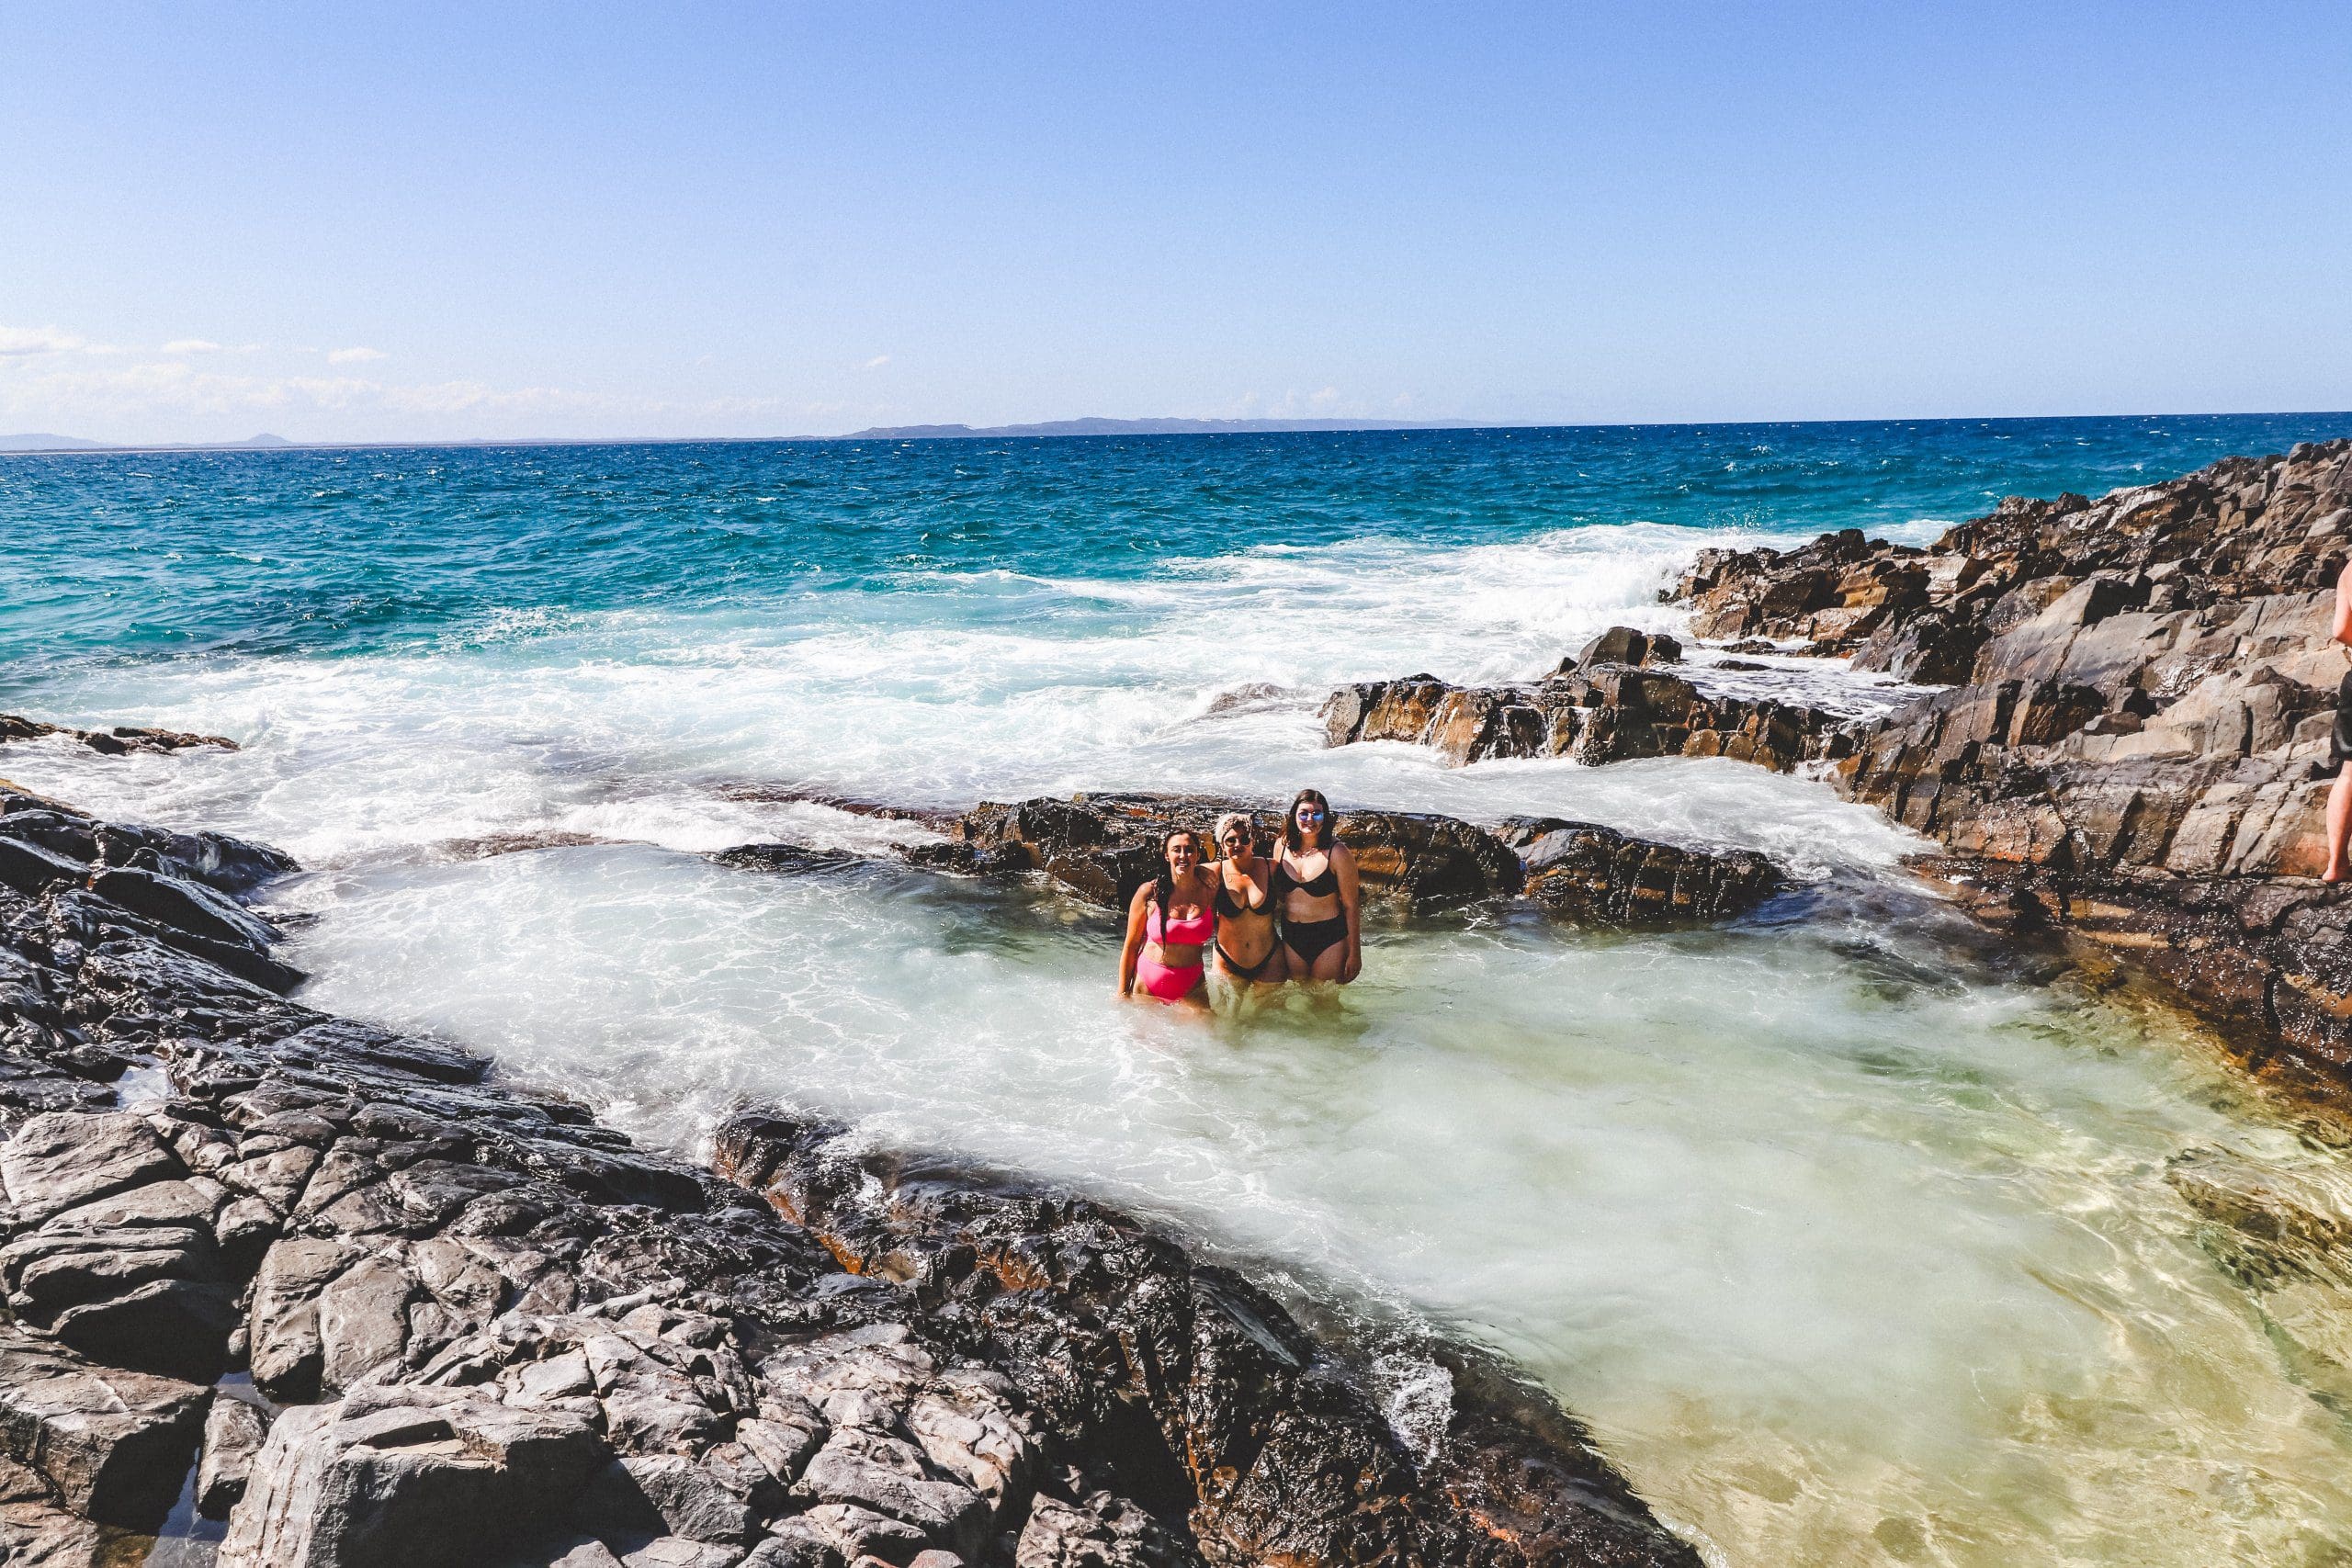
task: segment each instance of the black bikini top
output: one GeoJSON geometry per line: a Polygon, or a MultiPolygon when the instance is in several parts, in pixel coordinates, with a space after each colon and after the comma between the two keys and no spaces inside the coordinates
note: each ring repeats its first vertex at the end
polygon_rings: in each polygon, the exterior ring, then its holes
{"type": "Polygon", "coordinates": [[[1228,919],[1239,918],[1250,912],[1244,905],[1237,902],[1220,874],[1218,890],[1215,901],[1216,909],[1220,918],[1228,919]]]}
{"type": "Polygon", "coordinates": [[[1273,880],[1278,892],[1283,883],[1313,897],[1331,897],[1337,892],[1338,881],[1327,857],[1327,864],[1323,871],[1311,879],[1301,881],[1294,877],[1287,870],[1283,862],[1277,858],[1273,871],[1273,880]]]}

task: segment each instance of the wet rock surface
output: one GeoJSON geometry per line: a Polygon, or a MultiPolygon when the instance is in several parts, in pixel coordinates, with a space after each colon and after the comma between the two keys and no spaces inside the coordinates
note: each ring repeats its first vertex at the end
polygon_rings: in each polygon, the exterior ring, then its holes
{"type": "Polygon", "coordinates": [[[2121,949],[2267,1054],[2277,1047],[2338,1077],[2352,1075],[2352,946],[2342,895],[2320,883],[2330,727],[2346,653],[2327,639],[2333,585],[2352,547],[2352,440],[2299,446],[2284,457],[2233,457],[2194,474],[2098,499],[2014,500],[1923,548],[1890,545],[1849,530],[1791,551],[1706,551],[1678,587],[1701,637],[1797,638],[1866,668],[1951,685],[1860,728],[1835,774],[1844,790],[1942,842],[1937,871],[1998,923],[2064,931],[2121,949]]]}
{"type": "Polygon", "coordinates": [[[1498,837],[1521,859],[1529,895],[1545,904],[1628,923],[1679,919],[1723,919],[1746,912],[1786,887],[1786,880],[1771,861],[1754,852],[1694,850],[1633,837],[1599,825],[1545,818],[1518,818],[1502,823],[1498,837]]]}
{"type": "MultiPolygon", "coordinates": [[[[187,946],[187,908],[130,908],[102,892],[103,867],[127,864],[234,899],[269,852],[121,829],[15,795],[0,840],[40,848],[69,870],[0,892],[0,1181],[7,1199],[0,1270],[14,1321],[0,1333],[0,1561],[134,1561],[172,1508],[225,1520],[221,1564],[787,1564],[799,1568],[1405,1562],[1695,1564],[1696,1556],[1662,1529],[1549,1401],[1458,1353],[1451,1427],[1411,1448],[1384,1420],[1344,1352],[1309,1334],[1248,1280],[1123,1215],[1068,1194],[850,1157],[833,1131],[775,1116],[740,1119],[721,1143],[726,1179],[635,1145],[560,1096],[487,1082],[484,1064],[447,1045],[317,1013],[187,946]]],[[[237,951],[253,931],[233,923],[204,939],[237,951]]]]}
{"type": "MultiPolygon", "coordinates": [[[[1030,1521],[1015,1549],[1017,1562],[1068,1561],[1072,1533],[1098,1535],[1105,1561],[1167,1561],[1163,1526],[1181,1515],[1210,1562],[1543,1561],[1594,1563],[1650,1562],[1664,1547],[1645,1509],[1555,1406],[1455,1355],[1453,1406],[1428,1455],[1409,1452],[1343,1365],[1242,1274],[1200,1261],[1121,1213],[1082,1199],[931,1161],[860,1151],[823,1122],[751,1112],[720,1128],[716,1167],[820,1237],[858,1277],[901,1281],[950,1346],[988,1362],[1023,1396],[1035,1431],[1059,1450],[1101,1454],[1135,1512],[1093,1506],[1091,1526],[1057,1510],[1030,1521]]],[[[972,1448],[970,1418],[946,1410],[914,1428],[933,1454],[972,1448]]],[[[870,1387],[910,1375],[884,1365],[860,1378],[870,1387]]]]}
{"type": "MultiPolygon", "coordinates": [[[[1096,794],[981,806],[944,824],[953,842],[911,852],[915,863],[986,873],[1042,873],[1048,880],[1091,903],[1122,910],[1135,888],[1158,872],[1166,834],[1178,829],[1196,832],[1206,843],[1218,816],[1237,810],[1250,818],[1261,848],[1271,847],[1281,828],[1283,804],[1145,794],[1096,794]]],[[[1411,912],[1425,912],[1519,892],[1521,880],[1517,860],[1488,833],[1457,819],[1430,814],[1340,810],[1339,837],[1352,849],[1366,899],[1390,901],[1411,912]]]]}
{"type": "MultiPolygon", "coordinates": [[[[1567,839],[1545,840],[1542,871],[1525,858],[1533,838],[1514,824],[1495,831],[1442,815],[1349,809],[1337,810],[1339,837],[1353,851],[1366,902],[1418,915],[1526,893],[1564,915],[1616,921],[1714,919],[1743,914],[1782,886],[1778,871],[1755,854],[1680,847],[1631,837],[1590,824],[1555,822],[1553,829],[1574,829],[1579,853],[1566,857],[1567,839]]],[[[969,874],[1035,876],[1098,907],[1123,910],[1135,889],[1158,872],[1167,833],[1190,830],[1208,843],[1216,819],[1232,811],[1250,818],[1262,853],[1270,852],[1282,828],[1283,804],[1152,794],[1094,794],[981,806],[965,814],[925,817],[947,841],[911,847],[904,854],[915,865],[969,874]]],[[[811,873],[854,863],[854,857],[780,844],[742,846],[712,858],[745,869],[811,873]]]]}
{"type": "Polygon", "coordinates": [[[120,755],[134,751],[169,752],[201,747],[239,750],[236,741],[222,737],[137,727],[113,727],[105,730],[85,730],[38,721],[19,716],[0,714],[0,743],[60,736],[106,755],[120,755]]]}
{"type": "Polygon", "coordinates": [[[1342,687],[1329,696],[1321,711],[1328,747],[1386,739],[1430,746],[1454,766],[1499,758],[1566,757],[1589,765],[1655,757],[1726,757],[1788,773],[1810,759],[1841,756],[1849,747],[1846,716],[1771,697],[1704,693],[1683,674],[1657,668],[1657,644],[1672,640],[1614,627],[1587,649],[1587,655],[1629,653],[1649,663],[1566,659],[1554,673],[1536,682],[1490,687],[1460,687],[1425,674],[1342,687]]]}

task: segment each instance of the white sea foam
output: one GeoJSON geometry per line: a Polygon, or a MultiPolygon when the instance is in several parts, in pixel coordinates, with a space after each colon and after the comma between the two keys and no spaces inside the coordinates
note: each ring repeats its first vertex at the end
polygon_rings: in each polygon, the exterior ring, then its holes
{"type": "Polygon", "coordinates": [[[1870,817],[1734,767],[1677,800],[1660,800],[1652,776],[1548,764],[1452,771],[1401,747],[1323,751],[1312,705],[1337,682],[1428,670],[1464,682],[1535,676],[1611,623],[1671,628],[1682,618],[1657,595],[1707,533],[1637,525],[1563,531],[1526,542],[1444,552],[1378,538],[1313,553],[1270,546],[1171,566],[1146,581],[924,574],[901,592],[834,593],[780,602],[763,612],[503,614],[447,633],[430,652],[166,664],[91,671],[60,682],[51,694],[60,716],[166,722],[244,737],[243,754],[106,765],[58,748],[18,768],[107,807],[255,831],[321,864],[502,832],[582,832],[701,850],[783,831],[772,811],[717,793],[742,781],[899,804],[944,805],[1085,788],[1199,788],[1278,797],[1313,778],[1351,802],[1492,817],[1514,811],[1577,815],[1742,843],[1813,845],[1812,855],[1885,861],[1899,843],[1870,817]],[[1297,693],[1296,705],[1212,715],[1218,695],[1255,682],[1297,693]]]}

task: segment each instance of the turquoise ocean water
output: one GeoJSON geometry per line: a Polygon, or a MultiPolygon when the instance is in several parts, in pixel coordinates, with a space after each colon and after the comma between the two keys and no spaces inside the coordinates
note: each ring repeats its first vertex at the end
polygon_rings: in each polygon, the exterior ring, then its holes
{"type": "MultiPolygon", "coordinates": [[[[0,458],[1,694],[76,661],[196,654],[354,653],[414,643],[467,623],[519,612],[807,603],[832,592],[954,593],[960,580],[986,572],[1140,581],[1183,562],[1257,547],[1382,538],[1435,550],[1521,540],[1554,530],[1628,524],[1781,532],[1962,521],[2009,493],[2096,492],[2180,473],[2232,453],[2270,451],[2352,430],[2352,415],[2258,415],[931,442],[763,443],[61,456],[0,458]]],[[[1008,614],[1002,603],[977,602],[975,616],[1008,614]]]]}

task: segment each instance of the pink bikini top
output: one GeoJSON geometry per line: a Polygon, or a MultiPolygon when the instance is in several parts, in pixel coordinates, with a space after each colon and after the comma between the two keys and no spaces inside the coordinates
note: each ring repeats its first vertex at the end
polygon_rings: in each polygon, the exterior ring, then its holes
{"type": "Polygon", "coordinates": [[[1194,917],[1164,921],[1159,905],[1155,899],[1149,903],[1146,932],[1150,941],[1167,945],[1205,945],[1214,937],[1216,919],[1213,909],[1203,909],[1194,917]]]}

